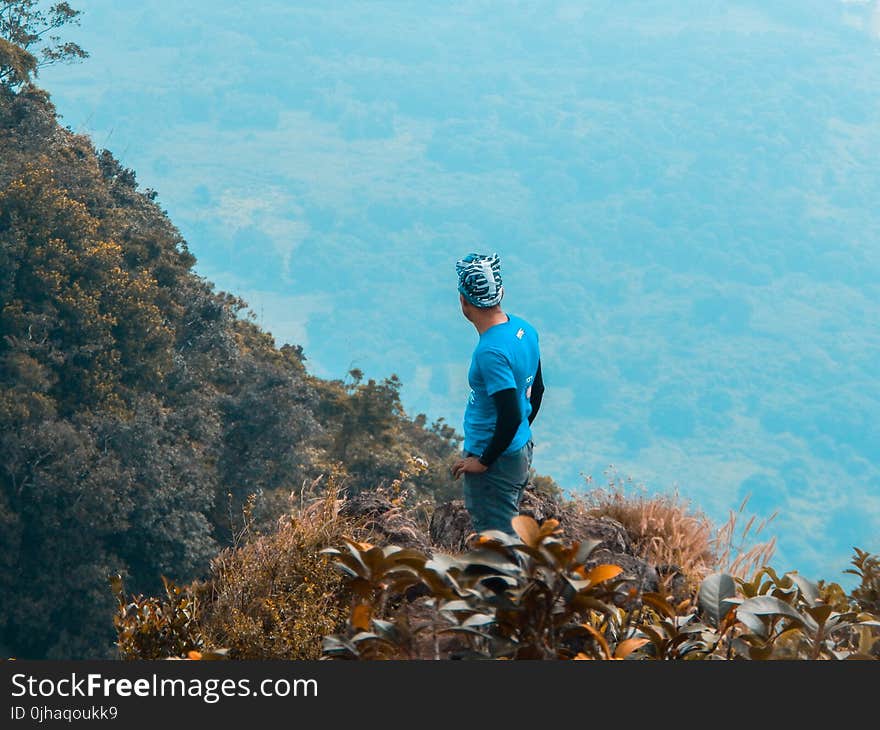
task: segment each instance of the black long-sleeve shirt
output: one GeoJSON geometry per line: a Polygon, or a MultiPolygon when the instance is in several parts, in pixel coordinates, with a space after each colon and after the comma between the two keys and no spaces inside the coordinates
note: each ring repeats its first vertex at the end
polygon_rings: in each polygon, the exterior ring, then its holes
{"type": "MultiPolygon", "coordinates": [[[[516,389],[510,388],[496,392],[492,397],[497,409],[496,424],[492,439],[478,460],[487,467],[498,458],[508,447],[516,434],[522,419],[518,401],[516,389]]],[[[531,410],[528,419],[530,425],[533,421],[539,410],[545,388],[542,377],[541,364],[539,360],[529,396],[531,410]]]]}

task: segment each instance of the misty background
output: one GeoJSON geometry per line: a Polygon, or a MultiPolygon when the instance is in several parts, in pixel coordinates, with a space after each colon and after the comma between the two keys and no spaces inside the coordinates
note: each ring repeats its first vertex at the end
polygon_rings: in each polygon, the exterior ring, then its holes
{"type": "Polygon", "coordinates": [[[81,66],[45,68],[38,82],[50,91],[64,123],[109,149],[151,189],[186,238],[200,274],[245,300],[276,342],[303,344],[311,372],[340,379],[353,366],[376,378],[398,373],[405,407],[459,427],[467,393],[466,372],[476,333],[459,312],[453,262],[469,251],[499,252],[508,309],[539,329],[547,394],[535,427],[535,467],[571,490],[604,483],[608,468],[653,492],[675,489],[720,522],[750,493],[752,511],[764,517],[776,509],[777,567],[836,577],[847,564],[853,546],[880,549],[880,217],[880,2],[849,0],[565,2],[205,2],[78,0],[83,26],[65,32],[92,54],[81,66]]]}

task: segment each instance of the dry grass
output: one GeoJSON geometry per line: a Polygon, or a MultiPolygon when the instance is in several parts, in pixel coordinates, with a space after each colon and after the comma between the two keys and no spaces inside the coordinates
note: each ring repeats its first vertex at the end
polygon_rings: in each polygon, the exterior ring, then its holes
{"type": "Polygon", "coordinates": [[[315,659],[320,657],[322,637],[340,630],[344,625],[348,610],[348,599],[339,574],[319,550],[339,543],[343,534],[351,535],[358,526],[339,516],[341,502],[338,490],[330,485],[322,495],[314,497],[318,484],[317,480],[298,495],[291,495],[292,509],[279,520],[276,531],[266,535],[253,534],[246,519],[237,546],[220,552],[212,564],[212,580],[203,587],[201,624],[203,632],[211,645],[230,649],[230,657],[240,659],[315,659]]]}
{"type": "Polygon", "coordinates": [[[176,610],[178,595],[143,600],[156,607],[157,620],[142,620],[139,613],[121,627],[138,640],[127,640],[124,653],[132,659],[180,654],[183,648],[226,649],[231,659],[272,660],[318,659],[322,654],[322,637],[342,631],[350,610],[351,596],[338,570],[321,550],[341,545],[343,536],[381,544],[387,532],[407,528],[404,510],[396,507],[376,520],[367,515],[347,515],[339,475],[332,472],[328,479],[321,477],[288,496],[288,510],[264,533],[265,519],[253,516],[261,509],[254,498],[248,499],[232,545],[213,559],[208,581],[197,581],[184,589],[179,600],[186,600],[186,610],[176,610]],[[169,645],[168,636],[176,639],[169,645]]]}
{"type": "Polygon", "coordinates": [[[750,496],[746,496],[737,511],[730,510],[727,522],[719,528],[713,541],[713,548],[716,554],[715,569],[738,577],[747,579],[764,566],[768,565],[775,552],[776,542],[775,536],[767,540],[756,542],[766,528],[777,515],[776,511],[765,520],[757,521],[755,515],[749,516],[746,520],[745,509],[750,496]],[[744,518],[746,523],[738,531],[737,527],[744,518]]]}
{"type": "Polygon", "coordinates": [[[622,524],[632,540],[636,553],[659,568],[662,576],[670,578],[676,569],[685,576],[693,588],[711,571],[716,559],[713,547],[713,525],[706,515],[691,508],[691,504],[676,493],[669,495],[626,494],[620,482],[611,482],[608,488],[594,489],[586,495],[585,501],[591,514],[611,517],[622,524]]]}
{"type": "Polygon", "coordinates": [[[770,561],[775,552],[776,538],[762,539],[762,535],[777,513],[762,521],[746,514],[747,496],[736,511],[731,510],[727,521],[717,529],[704,513],[695,509],[677,493],[648,495],[642,487],[636,487],[634,492],[627,492],[627,482],[612,474],[607,487],[594,489],[586,495],[585,502],[591,514],[608,516],[622,523],[633,542],[637,553],[662,570],[663,566],[675,566],[687,579],[692,588],[696,588],[701,580],[710,572],[723,571],[738,577],[747,578],[770,561]]]}

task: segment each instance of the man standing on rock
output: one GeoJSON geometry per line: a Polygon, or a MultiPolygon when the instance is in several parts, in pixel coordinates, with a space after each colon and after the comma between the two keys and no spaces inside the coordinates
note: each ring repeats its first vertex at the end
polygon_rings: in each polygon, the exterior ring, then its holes
{"type": "Polygon", "coordinates": [[[471,253],[456,263],[462,314],[476,327],[479,337],[468,372],[470,391],[464,417],[464,456],[453,466],[453,478],[464,476],[464,499],[476,531],[497,530],[512,533],[511,521],[518,513],[520,500],[528,480],[533,450],[531,426],[540,406],[544,389],[542,378],[538,337],[536,330],[522,318],[504,313],[500,305],[503,294],[499,256],[471,253]]]}

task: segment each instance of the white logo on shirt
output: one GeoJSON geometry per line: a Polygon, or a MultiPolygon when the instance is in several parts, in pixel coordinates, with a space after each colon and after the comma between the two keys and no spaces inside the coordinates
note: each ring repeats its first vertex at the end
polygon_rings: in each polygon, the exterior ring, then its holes
{"type": "Polygon", "coordinates": [[[516,335],[517,339],[522,339],[525,333],[524,329],[520,328],[517,332],[516,335]]]}

